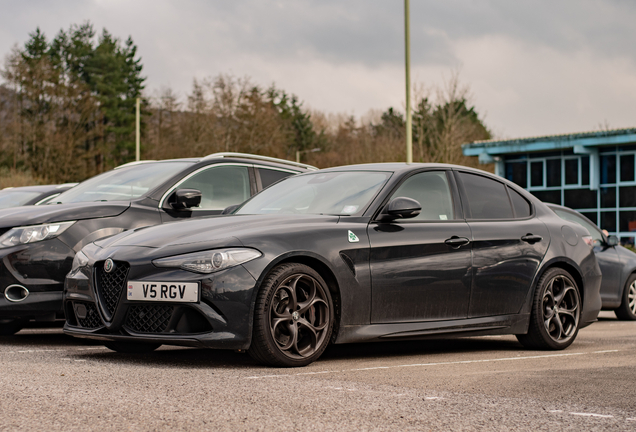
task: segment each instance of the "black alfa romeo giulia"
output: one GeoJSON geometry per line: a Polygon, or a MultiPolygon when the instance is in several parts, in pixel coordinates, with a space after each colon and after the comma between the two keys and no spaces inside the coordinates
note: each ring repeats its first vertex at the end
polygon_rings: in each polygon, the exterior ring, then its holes
{"type": "Polygon", "coordinates": [[[317,359],[329,343],[415,339],[444,335],[515,334],[523,346],[541,349],[564,349],[574,341],[579,329],[595,321],[601,305],[599,290],[601,276],[589,234],[581,226],[561,219],[537,199],[510,182],[481,171],[458,166],[435,164],[373,164],[329,169],[287,178],[260,193],[229,215],[128,231],[90,244],[77,254],[65,285],[66,334],[100,340],[111,349],[122,352],[152,351],[162,344],[246,350],[259,362],[276,366],[304,366],[317,359]]]}

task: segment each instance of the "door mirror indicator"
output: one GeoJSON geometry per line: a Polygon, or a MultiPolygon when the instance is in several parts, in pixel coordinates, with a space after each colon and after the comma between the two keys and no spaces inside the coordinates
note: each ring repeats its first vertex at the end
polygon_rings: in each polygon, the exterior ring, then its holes
{"type": "Polygon", "coordinates": [[[177,189],[174,194],[174,200],[170,203],[173,209],[179,210],[188,209],[199,206],[201,202],[202,196],[201,191],[194,189],[177,189]]]}
{"type": "Polygon", "coordinates": [[[617,236],[613,235],[609,235],[607,238],[607,245],[610,246],[615,246],[619,244],[619,240],[617,236]]]}
{"type": "Polygon", "coordinates": [[[390,201],[383,211],[380,215],[380,221],[389,221],[397,219],[402,219],[413,218],[419,215],[421,211],[421,204],[417,201],[413,199],[405,197],[396,197],[390,201]]]}

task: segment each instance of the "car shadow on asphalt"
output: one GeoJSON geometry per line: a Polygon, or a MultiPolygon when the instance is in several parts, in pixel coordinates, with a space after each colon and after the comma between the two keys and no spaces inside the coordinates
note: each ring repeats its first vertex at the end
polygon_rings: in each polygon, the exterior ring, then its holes
{"type": "MultiPolygon", "coordinates": [[[[365,343],[329,346],[317,362],[324,367],[328,367],[335,362],[350,360],[393,360],[403,358],[413,361],[413,357],[463,353],[526,351],[516,340],[508,339],[462,338],[459,339],[443,339],[419,341],[397,342],[365,343]]],[[[244,352],[193,348],[165,347],[154,352],[142,354],[127,354],[114,352],[107,349],[96,351],[81,351],[71,355],[76,359],[132,365],[139,365],[159,367],[209,369],[215,368],[229,370],[254,369],[273,370],[259,364],[244,352]]]]}

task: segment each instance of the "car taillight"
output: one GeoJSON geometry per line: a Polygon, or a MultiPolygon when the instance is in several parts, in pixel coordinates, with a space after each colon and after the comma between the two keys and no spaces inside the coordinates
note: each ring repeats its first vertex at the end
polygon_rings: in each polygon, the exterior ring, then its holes
{"type": "Polygon", "coordinates": [[[588,246],[593,247],[594,243],[592,236],[582,236],[582,238],[588,246]]]}

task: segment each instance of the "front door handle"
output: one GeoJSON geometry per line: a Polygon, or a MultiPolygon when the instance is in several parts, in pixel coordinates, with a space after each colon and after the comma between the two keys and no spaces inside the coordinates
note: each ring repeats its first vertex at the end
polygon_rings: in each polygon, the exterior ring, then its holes
{"type": "Polygon", "coordinates": [[[538,242],[542,241],[542,237],[537,235],[534,235],[529,233],[529,234],[526,235],[521,237],[521,240],[528,243],[532,244],[538,242]]]}
{"type": "Polygon", "coordinates": [[[456,248],[458,248],[464,245],[466,245],[470,243],[470,239],[463,237],[453,236],[450,238],[445,240],[445,243],[450,246],[456,248]]]}

